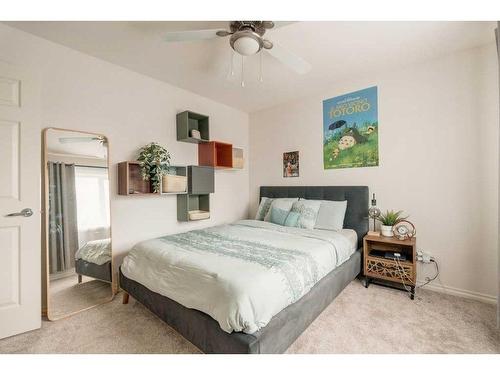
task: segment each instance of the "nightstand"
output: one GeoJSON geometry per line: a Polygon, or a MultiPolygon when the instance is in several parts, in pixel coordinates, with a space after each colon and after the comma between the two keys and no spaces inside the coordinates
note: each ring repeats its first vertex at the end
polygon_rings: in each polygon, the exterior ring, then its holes
{"type": "Polygon", "coordinates": [[[365,286],[367,289],[371,282],[381,285],[392,287],[398,286],[398,289],[411,289],[410,298],[414,300],[416,280],[416,238],[412,238],[407,240],[400,240],[394,237],[374,236],[366,235],[363,240],[363,261],[364,265],[363,270],[365,278],[365,286]],[[399,253],[400,257],[396,258],[394,253],[399,253]]]}

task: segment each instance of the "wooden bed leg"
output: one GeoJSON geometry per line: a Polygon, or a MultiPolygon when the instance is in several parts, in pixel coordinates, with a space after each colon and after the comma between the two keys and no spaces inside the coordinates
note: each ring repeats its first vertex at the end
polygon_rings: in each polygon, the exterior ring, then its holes
{"type": "Polygon", "coordinates": [[[123,304],[128,304],[129,300],[129,294],[127,292],[123,292],[122,303],[123,304]]]}
{"type": "Polygon", "coordinates": [[[82,283],[82,275],[80,274],[78,274],[78,283],[82,283]]]}

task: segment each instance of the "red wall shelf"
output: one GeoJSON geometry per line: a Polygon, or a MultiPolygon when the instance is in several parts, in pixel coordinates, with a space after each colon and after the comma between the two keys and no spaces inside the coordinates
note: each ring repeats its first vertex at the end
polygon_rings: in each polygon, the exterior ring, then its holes
{"type": "Polygon", "coordinates": [[[202,166],[211,166],[215,168],[233,168],[233,157],[232,144],[222,142],[214,141],[210,141],[208,142],[198,144],[198,164],[202,166]]]}

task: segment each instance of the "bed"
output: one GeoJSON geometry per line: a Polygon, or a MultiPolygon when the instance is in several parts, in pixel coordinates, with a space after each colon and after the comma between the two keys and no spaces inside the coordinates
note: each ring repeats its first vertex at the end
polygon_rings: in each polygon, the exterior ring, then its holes
{"type": "Polygon", "coordinates": [[[355,234],[352,241],[343,239],[341,234],[310,232],[253,221],[242,221],[226,226],[209,228],[147,241],[134,248],[120,268],[120,286],[125,291],[124,302],[127,302],[129,294],[157,315],[205,353],[283,353],[307,327],[361,271],[361,242],[368,229],[368,188],[363,186],[333,187],[261,187],[259,196],[272,198],[295,197],[309,199],[348,201],[344,224],[345,229],[355,234]],[[162,257],[170,257],[175,254],[169,261],[169,267],[156,267],[162,257]],[[211,259],[220,259],[220,264],[205,265],[211,259]],[[295,264],[296,272],[287,272],[288,264],[295,264]],[[280,257],[288,257],[286,262],[273,258],[277,252],[280,257]],[[228,245],[228,239],[237,239],[236,244],[228,245]],[[253,285],[246,279],[255,275],[253,285]],[[324,250],[330,248],[330,259],[324,250]],[[172,252],[174,244],[179,251],[172,252]],[[277,245],[280,251],[272,252],[277,245]],[[334,270],[329,271],[329,261],[334,270]],[[248,267],[238,269],[238,264],[248,267]]]}
{"type": "Polygon", "coordinates": [[[82,276],[86,276],[106,282],[111,282],[112,278],[111,253],[111,238],[106,238],[108,239],[95,240],[87,242],[81,247],[77,251],[75,254],[75,270],[78,276],[78,282],[82,283],[82,276]]]}

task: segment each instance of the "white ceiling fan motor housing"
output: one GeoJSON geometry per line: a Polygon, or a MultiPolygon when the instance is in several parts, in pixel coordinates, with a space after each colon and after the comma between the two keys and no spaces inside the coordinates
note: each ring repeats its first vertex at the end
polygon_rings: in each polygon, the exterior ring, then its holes
{"type": "Polygon", "coordinates": [[[262,49],[263,45],[263,41],[260,35],[248,29],[246,30],[238,31],[232,35],[230,40],[230,44],[234,51],[244,56],[248,56],[253,55],[257,53],[262,49]]]}

